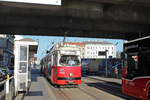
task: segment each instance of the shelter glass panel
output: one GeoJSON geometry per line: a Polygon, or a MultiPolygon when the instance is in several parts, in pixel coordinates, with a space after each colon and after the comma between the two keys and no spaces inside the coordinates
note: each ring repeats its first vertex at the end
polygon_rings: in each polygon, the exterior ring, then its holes
{"type": "Polygon", "coordinates": [[[20,67],[19,68],[21,72],[22,73],[26,73],[27,69],[27,62],[20,62],[20,67]]]}
{"type": "Polygon", "coordinates": [[[27,46],[20,46],[20,61],[27,61],[27,46]]]}

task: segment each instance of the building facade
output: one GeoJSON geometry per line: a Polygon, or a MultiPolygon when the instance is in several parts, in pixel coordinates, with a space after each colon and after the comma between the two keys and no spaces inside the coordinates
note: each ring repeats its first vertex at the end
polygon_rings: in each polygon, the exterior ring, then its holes
{"type": "Polygon", "coordinates": [[[111,57],[112,58],[116,58],[116,46],[114,44],[107,42],[93,41],[84,41],[85,46],[84,49],[84,54],[83,58],[86,59],[95,59],[106,58],[106,55],[107,55],[107,58],[111,57]],[[106,52],[107,54],[105,55],[99,55],[99,52],[106,52]]]}
{"type": "Polygon", "coordinates": [[[97,41],[85,41],[81,42],[64,42],[64,44],[77,47],[80,48],[81,54],[81,59],[101,59],[106,58],[106,54],[107,56],[107,58],[116,58],[116,45],[115,45],[111,43],[107,42],[103,41],[105,42],[97,41]],[[104,55],[99,55],[99,52],[108,52],[104,55]]]}
{"type": "Polygon", "coordinates": [[[85,46],[83,42],[64,42],[64,44],[77,47],[78,48],[80,48],[81,56],[80,54],[81,60],[84,56],[84,48],[85,46]]]}
{"type": "Polygon", "coordinates": [[[14,51],[14,35],[10,35],[0,34],[0,67],[9,67],[13,66],[13,62],[14,63],[13,61],[14,57],[13,49],[14,51]]]}

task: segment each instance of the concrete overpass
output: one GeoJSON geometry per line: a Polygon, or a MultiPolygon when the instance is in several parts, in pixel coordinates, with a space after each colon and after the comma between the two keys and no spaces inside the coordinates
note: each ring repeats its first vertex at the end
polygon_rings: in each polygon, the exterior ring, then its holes
{"type": "Polygon", "coordinates": [[[124,39],[129,40],[134,38],[138,38],[140,36],[145,36],[150,35],[150,1],[148,0],[62,0],[62,6],[42,5],[37,4],[15,3],[0,1],[0,33],[15,34],[37,35],[58,36],[64,36],[64,33],[67,33],[67,36],[80,37],[86,37],[107,38],[124,39]]]}

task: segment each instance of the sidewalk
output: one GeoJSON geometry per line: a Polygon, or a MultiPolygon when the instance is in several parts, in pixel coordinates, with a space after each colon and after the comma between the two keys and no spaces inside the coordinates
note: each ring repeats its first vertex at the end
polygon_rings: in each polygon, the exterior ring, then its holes
{"type": "Polygon", "coordinates": [[[39,76],[39,74],[36,74],[36,70],[32,75],[32,81],[31,86],[29,90],[29,94],[28,95],[22,94],[24,93],[18,94],[18,95],[15,100],[57,100],[57,99],[54,94],[52,90],[51,90],[44,77],[39,76]]]}

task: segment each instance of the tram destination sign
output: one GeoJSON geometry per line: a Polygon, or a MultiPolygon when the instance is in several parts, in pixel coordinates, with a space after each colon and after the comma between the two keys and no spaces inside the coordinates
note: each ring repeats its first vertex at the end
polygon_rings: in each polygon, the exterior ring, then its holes
{"type": "Polygon", "coordinates": [[[0,1],[13,2],[26,3],[40,4],[52,5],[56,5],[60,6],[61,4],[61,0],[0,0],[0,1]]]}

